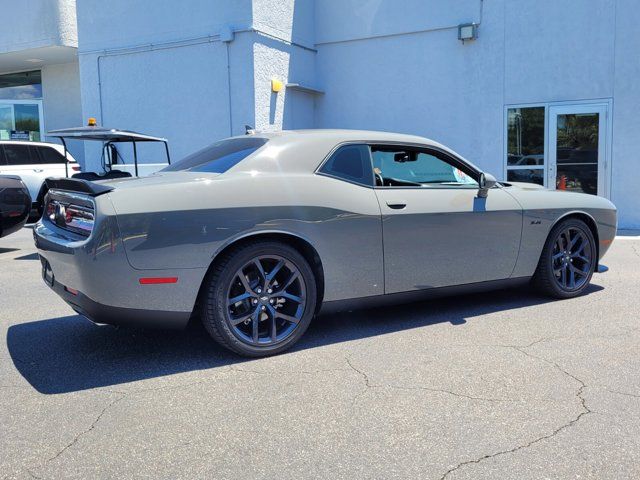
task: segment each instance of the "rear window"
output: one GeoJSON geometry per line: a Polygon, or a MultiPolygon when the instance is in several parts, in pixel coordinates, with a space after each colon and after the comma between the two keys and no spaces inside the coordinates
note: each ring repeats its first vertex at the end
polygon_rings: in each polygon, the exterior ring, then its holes
{"type": "Polygon", "coordinates": [[[6,163],[9,165],[20,165],[39,164],[40,162],[36,151],[31,147],[27,145],[5,144],[4,149],[6,163]]]}
{"type": "Polygon", "coordinates": [[[41,160],[43,164],[56,164],[65,163],[65,157],[56,150],[50,147],[37,147],[40,155],[41,160]]]}
{"type": "Polygon", "coordinates": [[[222,140],[200,150],[169,166],[160,171],[166,172],[175,171],[189,171],[198,172],[221,173],[225,172],[253,153],[269,141],[265,138],[248,137],[246,138],[235,138],[222,140]]]}
{"type": "Polygon", "coordinates": [[[373,185],[373,173],[370,152],[368,145],[346,145],[339,148],[329,159],[323,166],[320,171],[345,180],[369,186],[373,185]]]}

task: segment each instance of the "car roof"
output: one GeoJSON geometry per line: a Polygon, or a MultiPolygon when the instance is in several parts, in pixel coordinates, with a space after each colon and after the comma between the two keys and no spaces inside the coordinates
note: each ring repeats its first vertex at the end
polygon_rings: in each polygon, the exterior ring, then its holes
{"type": "Polygon", "coordinates": [[[0,140],[0,144],[15,144],[35,146],[58,147],[62,147],[60,144],[48,142],[43,142],[23,140],[0,140]]]}
{"type": "Polygon", "coordinates": [[[268,139],[267,145],[262,148],[232,169],[236,171],[259,170],[263,171],[271,165],[273,170],[293,172],[305,172],[314,171],[332,150],[342,143],[387,143],[404,145],[433,147],[461,159],[479,172],[478,167],[447,147],[431,139],[415,135],[378,131],[339,129],[308,129],[306,130],[287,130],[267,132],[259,132],[248,134],[251,136],[268,139]],[[276,166],[273,161],[267,162],[277,155],[278,161],[276,166]]]}
{"type": "Polygon", "coordinates": [[[339,143],[347,141],[361,141],[373,142],[377,141],[384,142],[412,143],[429,144],[436,146],[443,146],[432,140],[419,136],[399,133],[367,130],[343,129],[301,129],[299,130],[284,130],[269,132],[256,132],[254,135],[258,137],[275,138],[286,138],[293,141],[304,141],[310,138],[332,139],[339,143]]]}

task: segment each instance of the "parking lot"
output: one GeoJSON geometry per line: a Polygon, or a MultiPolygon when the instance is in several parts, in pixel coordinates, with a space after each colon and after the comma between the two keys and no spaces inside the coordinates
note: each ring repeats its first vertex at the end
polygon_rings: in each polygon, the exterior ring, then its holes
{"type": "Polygon", "coordinates": [[[129,330],[95,326],[77,315],[43,284],[29,229],[0,240],[1,334],[5,340],[0,347],[0,477],[5,478],[117,478],[121,477],[186,478],[495,478],[640,478],[640,239],[617,240],[604,262],[611,270],[595,277],[586,295],[571,301],[550,301],[523,289],[467,296],[318,318],[293,351],[276,357],[249,361],[220,350],[197,325],[183,332],[129,330]]]}

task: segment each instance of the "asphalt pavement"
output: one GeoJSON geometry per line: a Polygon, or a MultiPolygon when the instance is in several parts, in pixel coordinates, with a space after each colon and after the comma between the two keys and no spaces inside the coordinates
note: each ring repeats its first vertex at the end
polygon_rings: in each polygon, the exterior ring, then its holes
{"type": "Polygon", "coordinates": [[[584,297],[555,302],[523,288],[319,317],[293,351],[269,359],[245,360],[218,348],[197,324],[182,332],[120,329],[95,326],[76,314],[43,283],[29,228],[0,240],[0,349],[0,478],[136,478],[329,479],[390,478],[450,479],[640,478],[640,238],[616,239],[604,262],[611,270],[596,276],[584,297]]]}

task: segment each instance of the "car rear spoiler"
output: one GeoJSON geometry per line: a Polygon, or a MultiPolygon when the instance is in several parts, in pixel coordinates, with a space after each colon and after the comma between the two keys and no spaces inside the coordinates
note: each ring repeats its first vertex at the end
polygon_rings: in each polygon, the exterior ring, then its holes
{"type": "Polygon", "coordinates": [[[47,187],[50,191],[51,189],[73,192],[77,192],[87,194],[91,196],[97,196],[114,190],[113,187],[79,179],[59,177],[60,178],[47,178],[45,181],[47,187]]]}

